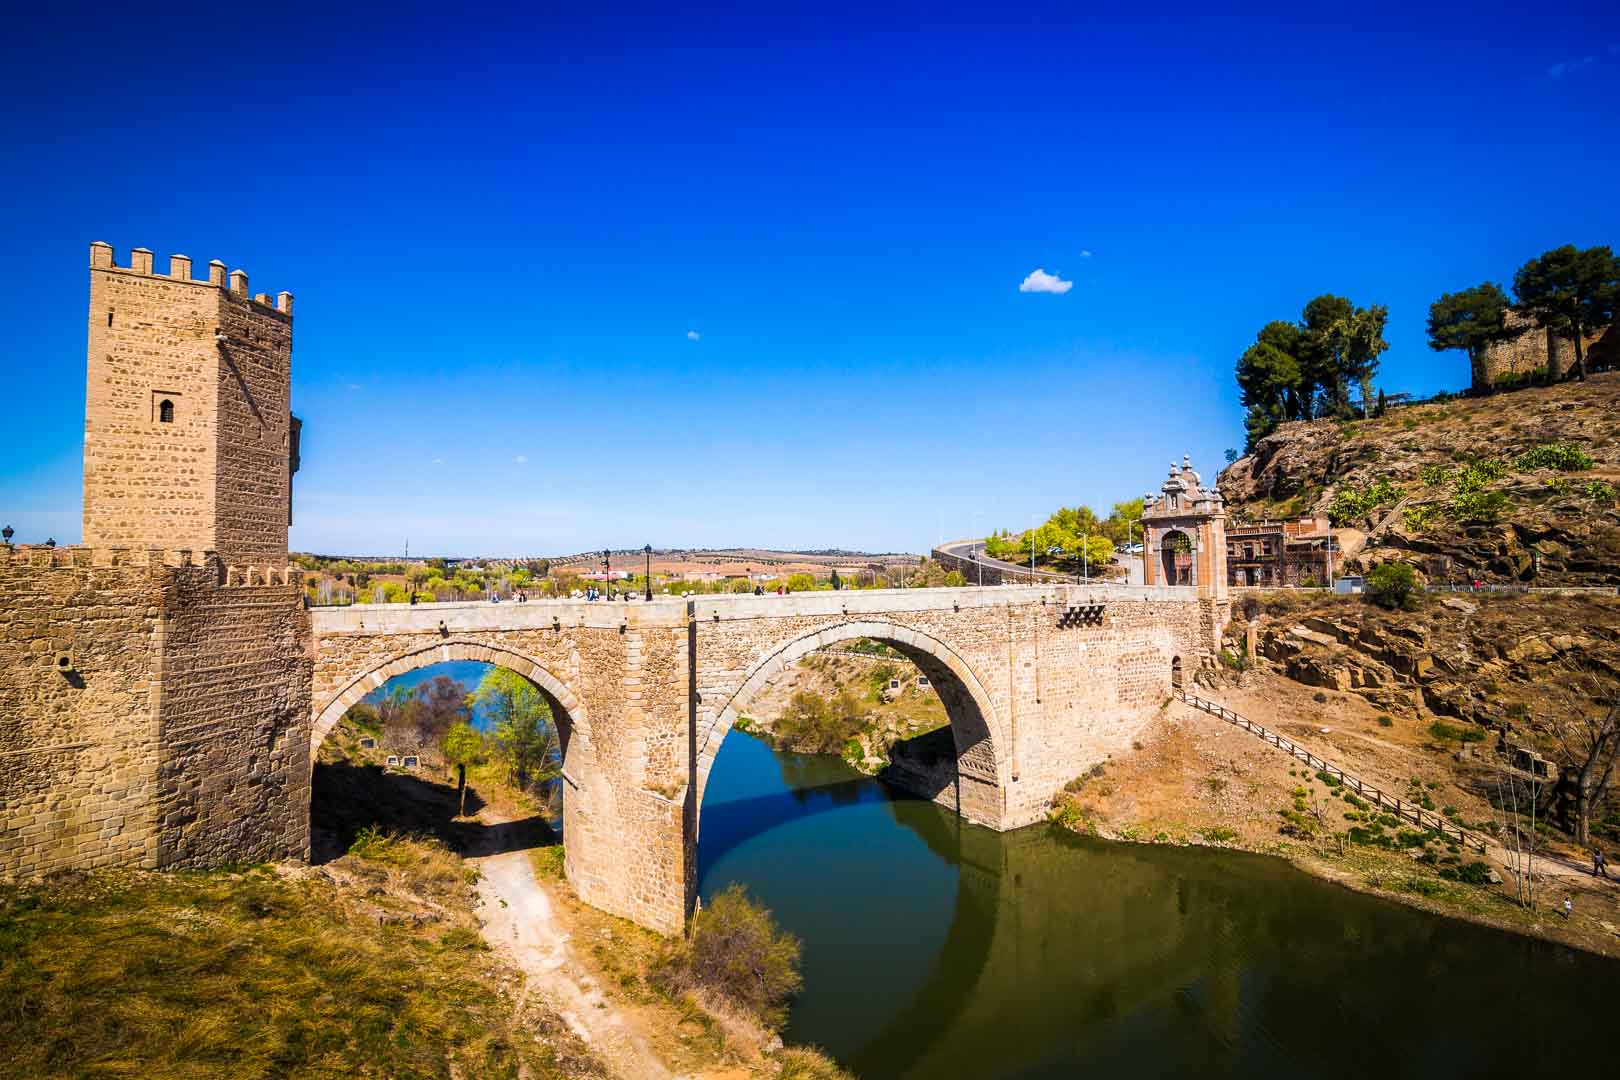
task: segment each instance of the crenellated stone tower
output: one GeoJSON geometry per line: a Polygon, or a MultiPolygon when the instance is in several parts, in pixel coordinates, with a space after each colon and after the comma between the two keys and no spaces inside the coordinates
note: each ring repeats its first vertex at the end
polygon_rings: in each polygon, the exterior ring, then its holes
{"type": "Polygon", "coordinates": [[[172,255],[167,275],[154,273],[152,252],[136,247],[126,268],[117,265],[110,244],[92,243],[86,408],[83,529],[85,546],[147,545],[215,552],[227,567],[285,566],[291,510],[291,477],[297,463],[299,423],[290,413],[292,294],[250,296],[247,273],[212,261],[206,280],[194,279],[189,257],[172,255]]]}
{"type": "Polygon", "coordinates": [[[302,589],[287,556],[291,474],[296,463],[298,424],[289,411],[292,295],[249,297],[246,274],[212,263],[207,281],[192,280],[188,258],[173,256],[168,275],[154,275],[150,251],[135,248],[128,267],[117,266],[110,245],[91,244],[83,546],[0,545],[0,830],[0,874],[23,875],[105,865],[196,866],[304,855],[308,849],[311,635],[302,589]]]}

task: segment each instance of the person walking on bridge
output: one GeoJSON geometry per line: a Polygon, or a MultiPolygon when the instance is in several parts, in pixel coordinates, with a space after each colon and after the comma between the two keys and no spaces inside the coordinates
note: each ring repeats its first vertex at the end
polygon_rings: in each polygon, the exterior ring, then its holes
{"type": "Polygon", "coordinates": [[[1592,851],[1593,867],[1593,873],[1594,877],[1602,876],[1605,880],[1609,879],[1606,869],[1606,857],[1601,849],[1594,847],[1592,851]]]}

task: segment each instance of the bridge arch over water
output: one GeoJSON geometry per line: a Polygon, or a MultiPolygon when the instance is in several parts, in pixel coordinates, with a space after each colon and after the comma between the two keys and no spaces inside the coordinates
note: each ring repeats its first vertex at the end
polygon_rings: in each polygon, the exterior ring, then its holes
{"type": "Polygon", "coordinates": [[[936,760],[919,754],[905,769],[899,754],[889,779],[999,831],[1041,821],[1055,790],[1111,753],[1127,748],[1169,695],[1172,657],[1188,665],[1213,662],[1225,598],[1185,587],[1053,586],[824,592],[779,596],[712,596],[639,602],[550,601],[519,604],[360,605],[311,611],[313,672],[308,741],[312,753],[348,707],[395,675],[445,660],[479,660],[514,670],[540,688],[554,708],[564,746],[564,815],[568,877],[584,901],[668,934],[680,930],[695,901],[701,799],[721,743],[739,716],[782,671],[814,650],[862,636],[886,642],[917,664],[941,695],[951,722],[951,743],[936,760]]]}
{"type": "Polygon", "coordinates": [[[349,709],[393,678],[428,666],[457,661],[476,661],[507,669],[523,677],[538,690],[551,709],[556,724],[566,770],[568,749],[576,733],[589,729],[585,707],[573,690],[535,658],[514,649],[467,639],[455,639],[410,650],[381,661],[359,675],[321,707],[311,726],[310,758],[313,765],[321,745],[349,709]]]}
{"type": "Polygon", "coordinates": [[[954,761],[940,763],[956,782],[951,786],[945,776],[909,776],[911,787],[934,788],[920,792],[936,798],[947,785],[956,789],[942,801],[975,822],[999,827],[1005,807],[999,804],[999,794],[1010,780],[1008,757],[997,749],[1009,743],[992,696],[969,662],[954,648],[934,635],[891,620],[861,619],[830,625],[788,640],[759,659],[699,737],[697,748],[696,804],[700,813],[707,782],[722,743],[738,719],[787,671],[808,655],[840,643],[865,638],[889,645],[919,668],[945,706],[955,750],[954,761]]]}

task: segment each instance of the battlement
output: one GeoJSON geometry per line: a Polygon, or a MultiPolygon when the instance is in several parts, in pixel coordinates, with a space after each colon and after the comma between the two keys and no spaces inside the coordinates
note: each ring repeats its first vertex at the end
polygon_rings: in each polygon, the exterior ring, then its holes
{"type": "Polygon", "coordinates": [[[194,278],[192,274],[193,261],[189,256],[178,254],[170,255],[168,274],[157,274],[154,269],[154,256],[152,250],[138,247],[131,250],[129,265],[118,266],[112,245],[97,240],[90,245],[90,267],[94,270],[117,271],[207,287],[221,288],[271,311],[277,312],[290,318],[293,313],[293,294],[287,290],[277,293],[273,300],[268,293],[249,294],[249,277],[246,271],[239,269],[227,271],[226,264],[218,260],[209,262],[207,279],[194,278]]]}
{"type": "Polygon", "coordinates": [[[226,566],[216,552],[136,546],[92,546],[76,545],[56,546],[19,544],[0,546],[0,562],[14,567],[99,569],[114,568],[152,569],[157,568],[183,569],[188,568],[209,570],[220,585],[229,587],[293,585],[299,581],[301,572],[295,564],[226,566]]]}

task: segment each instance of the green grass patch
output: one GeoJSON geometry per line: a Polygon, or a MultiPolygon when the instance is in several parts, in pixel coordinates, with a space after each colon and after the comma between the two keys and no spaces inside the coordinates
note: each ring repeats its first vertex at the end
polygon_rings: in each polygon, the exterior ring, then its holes
{"type": "Polygon", "coordinates": [[[573,1042],[557,1021],[520,1023],[500,989],[472,917],[466,869],[440,846],[373,834],[349,872],[376,883],[364,899],[351,898],[320,878],[289,881],[262,867],[241,872],[169,873],[110,871],[65,877],[35,888],[0,887],[0,1044],[6,1048],[6,1077],[518,1076],[521,1070],[543,1078],[603,1075],[573,1042]],[[380,919],[375,911],[396,906],[436,913],[434,920],[380,919]]]}

